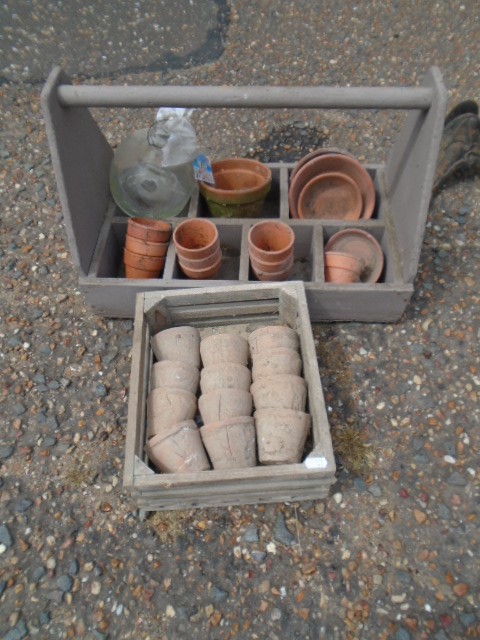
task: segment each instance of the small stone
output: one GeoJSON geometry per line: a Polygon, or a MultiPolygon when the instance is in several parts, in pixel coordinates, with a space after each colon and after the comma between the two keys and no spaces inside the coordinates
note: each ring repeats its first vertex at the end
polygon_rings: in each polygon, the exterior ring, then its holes
{"type": "Polygon", "coordinates": [[[48,611],[44,611],[40,613],[39,618],[39,624],[42,626],[47,625],[50,621],[50,614],[48,611]]]}
{"type": "Polygon", "coordinates": [[[17,416],[23,415],[27,410],[25,406],[21,403],[15,403],[12,409],[13,414],[17,416]]]}
{"type": "Polygon", "coordinates": [[[229,596],[229,593],[215,586],[213,586],[212,591],[212,599],[215,603],[219,603],[223,602],[227,600],[229,596]]]}
{"type": "Polygon", "coordinates": [[[280,620],[282,616],[281,610],[277,608],[272,609],[271,618],[274,621],[280,620]]]}
{"type": "Polygon", "coordinates": [[[469,592],[470,588],[468,584],[464,583],[459,583],[453,586],[453,591],[457,597],[462,597],[464,596],[469,592]]]}
{"type": "Polygon", "coordinates": [[[291,546],[295,542],[295,538],[287,528],[285,523],[284,514],[281,512],[279,512],[276,519],[274,532],[274,536],[276,540],[287,546],[291,546]]]}
{"type": "Polygon", "coordinates": [[[205,607],[205,614],[208,619],[213,613],[215,609],[214,608],[211,604],[210,604],[205,607]]]}
{"type": "Polygon", "coordinates": [[[472,613],[462,613],[464,614],[460,614],[460,620],[463,626],[466,627],[472,626],[476,621],[476,615],[472,613]]]}
{"type": "Polygon", "coordinates": [[[381,486],[376,483],[371,484],[373,485],[368,486],[368,492],[374,496],[375,497],[381,497],[382,495],[382,491],[381,486]]]}
{"type": "Polygon", "coordinates": [[[4,446],[0,447],[0,459],[4,459],[3,460],[7,459],[11,457],[15,450],[16,449],[12,446],[4,446]]]}
{"type": "Polygon", "coordinates": [[[411,636],[409,632],[403,628],[401,628],[396,632],[395,639],[396,640],[411,640],[411,636]]]}
{"type": "Polygon", "coordinates": [[[266,557],[266,552],[256,550],[251,552],[251,554],[253,561],[260,564],[260,563],[264,562],[264,561],[266,557]]]}
{"type": "Polygon", "coordinates": [[[39,582],[42,577],[46,574],[46,570],[43,566],[39,566],[34,569],[34,570],[32,574],[31,580],[34,584],[35,583],[39,582]]]}
{"type": "Polygon", "coordinates": [[[423,524],[427,519],[427,515],[423,512],[417,509],[414,509],[413,511],[415,519],[419,524],[423,524]]]}
{"type": "Polygon", "coordinates": [[[98,581],[94,581],[91,585],[91,591],[92,595],[99,595],[101,591],[101,585],[98,581]]]}
{"type": "Polygon", "coordinates": [[[171,605],[167,605],[166,610],[166,615],[168,618],[172,618],[176,616],[175,610],[171,605]]]}
{"type": "Polygon", "coordinates": [[[24,621],[20,620],[13,628],[9,630],[7,634],[4,636],[3,640],[21,640],[28,636],[29,632],[27,627],[24,621]]]}
{"type": "Polygon", "coordinates": [[[3,525],[0,525],[0,544],[3,544],[6,548],[10,548],[13,544],[13,540],[9,530],[7,526],[5,524],[1,524],[3,525]]]}
{"type": "Polygon", "coordinates": [[[70,562],[67,572],[69,576],[74,576],[78,573],[79,569],[79,565],[78,561],[75,559],[70,562]]]}
{"type": "Polygon", "coordinates": [[[73,586],[73,579],[68,575],[62,575],[56,580],[56,584],[59,589],[64,593],[66,593],[70,592],[73,586]]]}
{"type": "Polygon", "coordinates": [[[32,500],[26,499],[21,499],[16,503],[15,507],[15,511],[19,513],[22,513],[28,510],[32,505],[33,504],[32,500]]]}
{"type": "Polygon", "coordinates": [[[54,437],[49,436],[44,439],[42,444],[45,448],[49,448],[53,447],[56,443],[57,441],[55,437],[54,437]]]}
{"type": "Polygon", "coordinates": [[[440,504],[438,508],[438,514],[440,519],[445,520],[447,521],[451,519],[451,512],[449,508],[445,505],[444,504],[440,504]]]}
{"type": "Polygon", "coordinates": [[[6,588],[7,584],[6,580],[1,580],[0,583],[0,599],[3,594],[6,588]]]}
{"type": "Polygon", "coordinates": [[[256,543],[259,541],[258,530],[256,525],[252,524],[248,526],[247,527],[243,536],[243,540],[246,542],[252,543],[256,543]]]}
{"type": "Polygon", "coordinates": [[[108,390],[106,386],[101,383],[98,383],[95,387],[94,394],[95,392],[96,397],[101,398],[102,398],[108,395],[108,390]]]}
{"type": "Polygon", "coordinates": [[[447,479],[446,482],[451,485],[456,486],[465,486],[467,485],[467,481],[458,471],[454,471],[447,479]]]}
{"type": "Polygon", "coordinates": [[[392,594],[391,599],[392,603],[397,604],[402,604],[406,599],[406,593],[401,593],[403,594],[393,595],[392,594]]]}
{"type": "Polygon", "coordinates": [[[266,547],[267,552],[272,554],[276,554],[276,546],[274,542],[269,542],[266,547]]]}
{"type": "Polygon", "coordinates": [[[343,498],[343,497],[342,493],[338,492],[333,495],[333,499],[336,504],[340,504],[342,502],[343,498]]]}
{"type": "Polygon", "coordinates": [[[52,570],[56,568],[56,559],[53,557],[49,557],[46,562],[47,569],[52,570]]]}
{"type": "Polygon", "coordinates": [[[53,590],[47,593],[46,595],[47,599],[57,604],[61,604],[63,600],[64,594],[64,592],[58,589],[57,590],[53,590]]]}
{"type": "Polygon", "coordinates": [[[367,485],[365,481],[359,478],[355,478],[354,482],[354,486],[359,492],[363,492],[367,490],[367,485]]]}

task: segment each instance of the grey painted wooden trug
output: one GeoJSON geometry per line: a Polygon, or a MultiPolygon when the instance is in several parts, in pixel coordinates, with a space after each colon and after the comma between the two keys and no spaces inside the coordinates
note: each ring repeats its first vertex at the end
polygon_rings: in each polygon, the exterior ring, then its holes
{"type": "MultiPolygon", "coordinates": [[[[173,246],[169,248],[163,277],[155,280],[125,280],[122,262],[123,245],[128,218],[116,207],[109,192],[109,172],[113,152],[87,107],[156,106],[160,105],[271,108],[295,107],[316,108],[405,109],[409,111],[405,124],[391,150],[386,164],[366,164],[374,180],[377,201],[373,219],[351,223],[289,219],[287,195],[292,164],[272,163],[273,187],[262,214],[267,218],[280,218],[295,230],[295,265],[292,279],[304,280],[312,320],[374,321],[389,322],[400,319],[413,293],[413,283],[418,267],[446,109],[446,93],[439,70],[434,67],[428,72],[421,87],[150,87],[72,86],[67,75],[58,67],[52,71],[42,92],[42,105],[70,250],[79,275],[79,287],[97,314],[115,317],[133,317],[135,297],[139,292],[228,285],[233,287],[251,280],[246,242],[249,227],[258,220],[215,219],[221,241],[230,251],[217,280],[211,281],[193,281],[184,278],[178,267],[173,246]],[[345,227],[360,228],[371,232],[380,243],[385,254],[386,268],[379,283],[336,286],[325,282],[323,272],[323,246],[334,232],[345,227]]],[[[191,217],[209,215],[203,198],[195,193],[185,214],[191,217]]],[[[176,225],[182,217],[171,220],[176,225]]]]}

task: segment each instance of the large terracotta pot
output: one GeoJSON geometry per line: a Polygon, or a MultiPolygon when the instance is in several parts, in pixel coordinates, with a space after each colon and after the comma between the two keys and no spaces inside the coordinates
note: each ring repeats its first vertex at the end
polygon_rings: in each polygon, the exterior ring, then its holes
{"type": "Polygon", "coordinates": [[[256,411],[254,415],[259,459],[261,464],[288,464],[297,463],[301,461],[306,439],[311,427],[311,416],[301,411],[277,408],[270,408],[256,411]]]}
{"type": "Polygon", "coordinates": [[[269,325],[271,326],[262,327],[252,332],[248,337],[248,341],[252,357],[264,352],[270,353],[272,349],[283,348],[293,349],[298,351],[299,347],[299,338],[295,330],[285,325],[269,325]]]}
{"type": "Polygon", "coordinates": [[[214,423],[207,424],[200,428],[200,434],[214,469],[226,469],[252,467],[256,465],[256,443],[254,422],[252,417],[246,416],[225,419],[214,423]]]}
{"type": "Polygon", "coordinates": [[[182,326],[180,327],[173,327],[162,331],[154,335],[151,339],[151,346],[157,360],[167,360],[178,361],[200,368],[200,335],[198,329],[194,327],[182,326]]]}
{"type": "Polygon", "coordinates": [[[247,340],[239,335],[228,333],[223,333],[219,334],[213,334],[203,339],[200,344],[200,350],[202,361],[205,368],[220,363],[235,363],[246,366],[248,362],[249,352],[249,348],[247,340]]]}
{"type": "Polygon", "coordinates": [[[252,369],[252,379],[254,382],[261,378],[267,377],[273,375],[287,374],[292,375],[299,376],[302,369],[302,360],[297,350],[289,348],[276,348],[264,351],[252,357],[253,362],[252,369]]]}
{"type": "Polygon", "coordinates": [[[234,388],[249,391],[252,379],[249,368],[241,364],[226,362],[214,364],[202,369],[200,382],[201,392],[205,394],[214,389],[221,389],[234,388]]]}
{"type": "Polygon", "coordinates": [[[192,365],[184,363],[180,361],[163,360],[152,365],[151,380],[151,389],[158,388],[166,388],[181,389],[189,392],[193,394],[197,392],[200,375],[198,368],[192,365]]]}
{"type": "Polygon", "coordinates": [[[206,219],[196,218],[192,218],[181,222],[175,229],[173,235],[173,240],[178,257],[190,260],[200,260],[210,257],[217,252],[219,245],[219,240],[218,231],[214,223],[206,219]]]}
{"type": "Polygon", "coordinates": [[[283,408],[298,411],[305,411],[307,395],[307,386],[306,382],[302,377],[288,374],[279,374],[257,379],[251,386],[251,391],[256,409],[279,408],[283,408]]]}
{"type": "Polygon", "coordinates": [[[255,160],[230,158],[212,163],[212,168],[215,181],[215,186],[202,182],[198,183],[200,190],[207,202],[211,215],[216,217],[241,218],[249,217],[254,218],[260,216],[265,198],[271,187],[272,176],[270,168],[255,160]]]}
{"type": "Polygon", "coordinates": [[[268,220],[257,223],[250,228],[248,235],[248,247],[250,258],[254,260],[258,260],[272,264],[278,264],[288,259],[293,255],[295,235],[291,227],[280,221],[270,221],[268,220]]]}
{"type": "Polygon", "coordinates": [[[205,394],[201,395],[198,402],[199,410],[204,424],[215,422],[229,418],[241,416],[249,416],[252,412],[252,396],[248,391],[228,388],[229,389],[214,389],[205,394]]]}
{"type": "Polygon", "coordinates": [[[166,435],[160,434],[150,439],[145,446],[145,450],[149,458],[162,473],[193,473],[208,470],[210,466],[198,428],[193,420],[187,420],[179,423],[166,435]]]}
{"type": "Polygon", "coordinates": [[[196,413],[197,407],[197,402],[194,394],[180,389],[162,388],[151,389],[147,399],[147,438],[163,432],[168,429],[173,425],[187,419],[193,419],[196,413]]]}

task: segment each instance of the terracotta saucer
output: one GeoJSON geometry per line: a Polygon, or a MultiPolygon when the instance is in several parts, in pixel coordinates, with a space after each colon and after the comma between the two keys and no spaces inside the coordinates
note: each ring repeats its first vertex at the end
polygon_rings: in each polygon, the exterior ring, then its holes
{"type": "Polygon", "coordinates": [[[298,215],[302,219],[345,220],[356,220],[361,216],[363,202],[360,190],[356,183],[347,175],[340,173],[325,173],[314,177],[307,183],[300,193],[297,204],[298,215]]]}
{"type": "Polygon", "coordinates": [[[331,147],[333,148],[320,148],[313,151],[307,154],[300,159],[295,165],[290,176],[291,181],[300,168],[312,159],[322,155],[335,154],[348,156],[354,159],[354,156],[348,152],[342,149],[331,147]]]}
{"type": "Polygon", "coordinates": [[[379,243],[370,233],[360,229],[344,229],[333,235],[327,243],[325,247],[325,251],[331,251],[347,253],[353,255],[363,262],[364,266],[360,276],[360,282],[369,283],[374,283],[378,281],[382,273],[384,265],[384,255],[379,243]]]}

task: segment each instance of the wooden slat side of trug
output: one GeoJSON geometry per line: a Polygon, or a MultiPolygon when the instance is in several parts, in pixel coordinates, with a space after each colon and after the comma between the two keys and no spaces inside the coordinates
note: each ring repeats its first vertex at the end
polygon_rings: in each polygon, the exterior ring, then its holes
{"type": "Polygon", "coordinates": [[[335,474],[335,464],[329,427],[317,362],[304,285],[300,281],[291,283],[238,285],[234,288],[220,287],[144,293],[137,295],[125,459],[124,485],[135,497],[138,507],[144,511],[249,504],[326,498],[335,474]],[[308,387],[308,409],[312,416],[312,444],[303,461],[298,464],[271,466],[260,466],[245,469],[215,470],[190,474],[160,474],[152,469],[144,452],[145,438],[145,406],[149,382],[149,372],[152,360],[149,336],[165,328],[187,324],[204,329],[208,327],[237,331],[251,331],[267,324],[285,324],[295,329],[299,336],[305,377],[308,387]]]}

